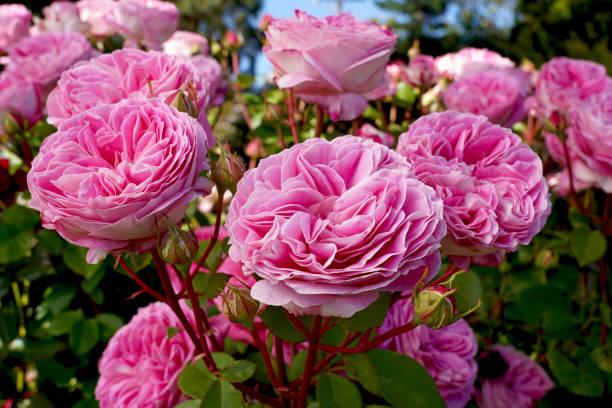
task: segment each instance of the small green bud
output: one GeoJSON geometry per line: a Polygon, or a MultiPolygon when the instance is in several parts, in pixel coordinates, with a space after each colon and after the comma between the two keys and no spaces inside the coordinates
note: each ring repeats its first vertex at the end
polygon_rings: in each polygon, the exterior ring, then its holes
{"type": "Polygon", "coordinates": [[[456,309],[456,304],[453,295],[456,289],[450,289],[444,286],[434,285],[423,289],[413,296],[413,302],[415,317],[421,322],[434,329],[438,329],[455,321],[454,317],[456,309]]]}
{"type": "Polygon", "coordinates": [[[193,232],[180,229],[170,223],[168,231],[161,241],[159,248],[160,255],[164,261],[178,265],[184,264],[189,262],[194,258],[198,251],[199,247],[198,239],[193,232]]]}
{"type": "Polygon", "coordinates": [[[229,321],[245,324],[252,324],[253,321],[259,310],[260,304],[250,296],[250,292],[249,288],[237,287],[228,284],[228,288],[223,297],[222,312],[231,320],[229,321]]]}
{"type": "Polygon", "coordinates": [[[240,158],[235,155],[226,153],[223,149],[221,156],[215,163],[212,173],[212,178],[220,192],[228,189],[235,195],[237,182],[243,177],[245,170],[245,166],[240,159],[240,158]]]}

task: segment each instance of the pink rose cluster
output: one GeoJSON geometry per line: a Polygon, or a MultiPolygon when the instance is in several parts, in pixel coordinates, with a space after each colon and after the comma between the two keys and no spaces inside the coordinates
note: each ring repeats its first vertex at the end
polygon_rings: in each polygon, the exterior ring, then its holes
{"type": "Polygon", "coordinates": [[[10,48],[20,40],[28,36],[30,27],[31,13],[26,7],[20,4],[8,4],[4,5],[0,5],[0,52],[6,52],[10,51],[10,48]]]}
{"type": "Polygon", "coordinates": [[[515,68],[515,63],[511,60],[493,51],[486,49],[468,47],[454,53],[450,53],[440,56],[435,59],[435,65],[440,74],[453,80],[457,80],[473,72],[477,72],[485,70],[505,70],[515,68]]]}
{"type": "Polygon", "coordinates": [[[435,64],[435,61],[433,57],[428,55],[418,55],[412,58],[407,66],[403,71],[406,81],[413,86],[418,87],[428,88],[434,85],[440,79],[440,74],[435,64]]]}
{"type": "Polygon", "coordinates": [[[554,385],[544,370],[526,355],[507,345],[498,344],[493,346],[489,354],[495,353],[501,358],[507,367],[503,374],[496,378],[484,378],[480,376],[481,389],[476,391],[476,401],[479,407],[484,408],[529,408],[534,406],[554,385]]]}
{"type": "Polygon", "coordinates": [[[386,66],[395,45],[395,36],[389,31],[374,23],[360,21],[348,13],[320,18],[315,18],[302,11],[295,11],[295,18],[275,19],[270,22],[265,32],[267,44],[264,48],[264,53],[274,67],[277,83],[281,89],[290,88],[294,90],[296,95],[308,102],[318,104],[324,108],[332,120],[353,120],[367,109],[367,94],[383,84],[386,66]]]}
{"type": "Polygon", "coordinates": [[[427,271],[426,278],[432,278],[440,266],[439,245],[447,230],[442,218],[442,203],[433,189],[414,179],[405,160],[384,145],[352,136],[344,136],[329,142],[323,139],[311,139],[260,161],[259,166],[246,172],[231,203],[226,221],[231,247],[229,253],[234,260],[242,262],[245,274],[256,274],[260,279],[252,287],[251,296],[265,304],[282,306],[294,313],[329,315],[347,317],[366,307],[376,299],[379,291],[410,290],[427,271]]]}
{"type": "MultiPolygon", "coordinates": [[[[394,337],[386,343],[386,347],[390,349],[406,355],[418,362],[428,371],[433,378],[444,400],[449,408],[463,408],[474,394],[478,367],[474,358],[478,348],[475,334],[467,322],[462,319],[437,331],[425,325],[420,325],[410,331],[394,337]]],[[[405,324],[412,320],[414,312],[410,299],[403,299],[391,305],[384,322],[379,331],[383,333],[405,324]]]]}
{"type": "Polygon", "coordinates": [[[31,34],[38,34],[46,32],[77,32],[86,35],[90,29],[90,25],[81,19],[77,5],[70,1],[56,1],[43,8],[43,19],[36,17],[34,25],[30,30],[31,34]]]}
{"type": "Polygon", "coordinates": [[[147,250],[154,247],[159,234],[165,231],[165,219],[176,223],[182,218],[189,203],[199,194],[210,193],[210,181],[199,176],[201,172],[210,169],[206,155],[212,140],[209,126],[204,127],[188,115],[180,112],[156,98],[125,99],[115,104],[102,104],[77,114],[59,125],[58,131],[45,139],[28,174],[28,186],[32,196],[31,207],[40,211],[44,228],[54,229],[68,241],[89,248],[87,260],[92,263],[99,261],[110,251],[147,250]]]}
{"type": "Polygon", "coordinates": [[[370,123],[364,123],[357,131],[355,135],[364,139],[368,139],[387,146],[390,147],[395,143],[395,138],[390,134],[386,132],[382,131],[378,129],[370,123]]]}
{"type": "Polygon", "coordinates": [[[116,34],[116,30],[107,20],[107,16],[111,15],[117,3],[115,0],[79,0],[76,4],[79,14],[80,19],[89,25],[89,34],[98,38],[110,37],[116,34]]]}
{"type": "Polygon", "coordinates": [[[407,159],[416,178],[436,190],[444,202],[444,216],[448,229],[448,234],[442,242],[442,250],[461,267],[466,267],[470,260],[476,264],[495,265],[501,263],[504,253],[516,250],[518,244],[528,244],[533,236],[543,227],[550,211],[550,204],[547,185],[542,172],[542,163],[538,156],[513,133],[508,129],[490,123],[482,116],[449,111],[442,113],[433,113],[417,119],[400,137],[397,151],[407,159]]]}
{"type": "Polygon", "coordinates": [[[192,55],[200,53],[207,54],[209,50],[208,41],[204,37],[199,34],[186,31],[176,31],[168,40],[163,43],[163,53],[170,55],[175,55],[187,57],[191,57],[192,55]]]}
{"type": "MultiPolygon", "coordinates": [[[[155,302],[139,310],[129,323],[118,330],[110,340],[98,364],[100,378],[94,392],[101,408],[171,408],[183,400],[187,399],[178,387],[178,377],[183,368],[194,356],[194,345],[177,317],[168,305],[160,302],[155,302]],[[167,329],[172,327],[180,329],[169,339],[167,329]]],[[[192,325],[195,324],[192,311],[183,303],[182,308],[192,325]]]]}

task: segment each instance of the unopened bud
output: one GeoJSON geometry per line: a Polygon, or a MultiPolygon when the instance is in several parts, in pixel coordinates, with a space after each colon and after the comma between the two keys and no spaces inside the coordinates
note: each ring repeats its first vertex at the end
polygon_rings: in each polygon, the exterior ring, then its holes
{"type": "Polygon", "coordinates": [[[179,89],[175,95],[168,103],[171,106],[175,108],[179,111],[189,114],[192,118],[197,118],[199,114],[198,109],[194,100],[197,96],[193,93],[193,89],[190,87],[186,90],[182,89],[184,88],[179,89]]]}
{"type": "Polygon", "coordinates": [[[228,317],[230,321],[243,324],[252,324],[253,321],[259,310],[260,304],[250,296],[250,290],[246,288],[229,285],[227,290],[223,297],[222,310],[224,314],[228,317]]]}
{"type": "Polygon", "coordinates": [[[270,23],[273,21],[273,17],[269,14],[267,13],[263,15],[259,23],[259,26],[260,30],[265,31],[270,23]]]}
{"type": "Polygon", "coordinates": [[[558,255],[550,249],[545,249],[536,254],[535,264],[539,267],[545,269],[555,268],[558,264],[558,255]]]}
{"type": "Polygon", "coordinates": [[[7,113],[3,114],[2,115],[1,124],[1,128],[0,130],[3,130],[5,134],[13,134],[18,132],[21,128],[19,124],[11,114],[7,113]]]}
{"type": "Polygon", "coordinates": [[[243,45],[244,40],[238,35],[233,31],[229,30],[231,31],[226,32],[222,40],[222,44],[226,47],[231,48],[237,48],[243,45]]]}
{"type": "Polygon", "coordinates": [[[161,241],[159,251],[162,258],[166,262],[178,265],[184,264],[189,262],[194,258],[198,251],[199,247],[198,240],[194,233],[190,231],[185,231],[170,223],[168,232],[161,241]]]}
{"type": "Polygon", "coordinates": [[[237,182],[244,176],[245,166],[240,159],[240,158],[235,155],[226,153],[222,150],[221,156],[216,162],[212,174],[212,178],[220,191],[228,189],[235,195],[237,182]]]}
{"type": "Polygon", "coordinates": [[[256,159],[262,156],[264,152],[264,148],[261,139],[257,138],[255,138],[246,145],[245,151],[246,155],[250,157],[251,158],[256,159]]]}
{"type": "Polygon", "coordinates": [[[456,308],[455,300],[452,295],[457,289],[450,289],[446,287],[436,285],[425,288],[417,293],[413,298],[414,312],[417,319],[428,326],[434,329],[438,329],[453,322],[456,308]]]}

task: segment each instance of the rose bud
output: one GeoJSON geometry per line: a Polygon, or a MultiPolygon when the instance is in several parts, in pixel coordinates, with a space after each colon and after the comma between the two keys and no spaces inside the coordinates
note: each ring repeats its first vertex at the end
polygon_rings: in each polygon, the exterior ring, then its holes
{"type": "Polygon", "coordinates": [[[436,285],[427,287],[417,293],[413,298],[413,302],[415,315],[415,319],[434,329],[438,329],[455,321],[454,316],[456,309],[456,304],[453,295],[458,288],[451,289],[443,286],[436,285]]]}
{"type": "Polygon", "coordinates": [[[212,174],[212,178],[220,191],[228,189],[235,195],[236,190],[236,186],[238,182],[243,176],[245,171],[245,167],[239,157],[233,154],[228,154],[222,150],[221,156],[215,164],[212,174]]]}
{"type": "Polygon", "coordinates": [[[264,155],[264,148],[261,139],[257,138],[255,138],[246,145],[245,152],[248,157],[256,159],[264,155]]]}
{"type": "Polygon", "coordinates": [[[233,48],[233,47],[237,48],[241,46],[244,42],[244,40],[238,35],[235,32],[231,31],[227,31],[222,40],[222,42],[224,46],[233,48]]]}
{"type": "Polygon", "coordinates": [[[223,295],[222,312],[233,322],[251,325],[252,324],[261,304],[250,296],[250,288],[236,287],[232,285],[228,285],[228,291],[223,295]]]}
{"type": "Polygon", "coordinates": [[[188,114],[192,117],[197,119],[199,115],[199,110],[196,104],[197,100],[196,92],[191,85],[184,89],[182,88],[177,91],[173,98],[168,101],[169,106],[175,107],[178,111],[183,112],[188,114]]]}
{"type": "Polygon", "coordinates": [[[185,231],[177,227],[173,224],[169,222],[168,225],[168,232],[161,241],[159,248],[159,252],[163,260],[169,263],[180,265],[191,261],[197,253],[199,248],[197,236],[190,231],[185,231]]]}

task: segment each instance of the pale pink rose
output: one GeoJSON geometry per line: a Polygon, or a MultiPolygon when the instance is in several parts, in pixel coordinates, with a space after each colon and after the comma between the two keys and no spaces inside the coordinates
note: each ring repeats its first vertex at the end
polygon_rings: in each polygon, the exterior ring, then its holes
{"type": "Polygon", "coordinates": [[[224,78],[222,68],[219,62],[215,58],[202,55],[198,55],[191,58],[190,61],[200,74],[208,83],[209,101],[207,105],[211,107],[223,105],[227,91],[229,86],[227,82],[224,78]]]}
{"type": "Polygon", "coordinates": [[[178,8],[171,2],[156,0],[119,0],[112,10],[111,14],[107,16],[107,22],[117,30],[126,40],[126,45],[130,47],[136,47],[141,44],[150,49],[157,50],[162,50],[162,43],[170,38],[174,32],[178,29],[178,23],[180,15],[178,8]]]}
{"type": "Polygon", "coordinates": [[[35,23],[31,30],[31,34],[35,35],[46,32],[77,32],[85,35],[89,32],[90,26],[87,22],[81,20],[76,4],[69,1],[55,1],[49,5],[43,8],[43,19],[35,17],[35,23]]]}
{"type": "Polygon", "coordinates": [[[610,88],[609,79],[606,73],[606,68],[602,65],[591,61],[572,59],[564,57],[558,57],[552,59],[543,65],[540,71],[536,85],[535,92],[540,113],[547,117],[556,112],[562,115],[570,108],[591,96],[604,91],[606,87],[610,88]]]}
{"type": "MultiPolygon", "coordinates": [[[[425,368],[433,378],[444,400],[449,408],[460,408],[465,406],[470,399],[475,390],[474,384],[476,379],[478,367],[474,358],[478,348],[475,334],[467,322],[462,319],[437,331],[425,325],[421,325],[410,331],[394,337],[386,344],[386,348],[393,350],[406,355],[415,360],[425,368]]],[[[409,298],[400,300],[392,305],[388,311],[384,323],[378,331],[383,333],[408,323],[412,320],[414,313],[411,302],[409,298]]]]}
{"type": "Polygon", "coordinates": [[[112,15],[114,9],[117,4],[117,2],[113,0],[79,0],[76,4],[81,20],[88,23],[90,27],[89,32],[92,35],[98,37],[110,37],[116,34],[116,29],[107,22],[106,16],[112,15]]]}
{"type": "Polygon", "coordinates": [[[437,191],[444,202],[444,216],[448,229],[448,234],[442,242],[442,250],[448,255],[455,257],[454,261],[464,268],[471,257],[474,263],[491,265],[501,263],[504,253],[516,250],[518,244],[528,244],[534,235],[543,227],[550,212],[550,204],[547,185],[542,173],[542,163],[539,157],[510,130],[490,123],[482,116],[448,111],[443,113],[432,113],[417,120],[400,136],[397,151],[407,159],[417,178],[437,191]]]}
{"type": "MultiPolygon", "coordinates": [[[[154,96],[170,104],[179,90],[191,84],[196,91],[200,113],[199,119],[205,123],[205,109],[208,98],[207,84],[198,71],[186,58],[167,55],[154,51],[145,52],[133,49],[122,49],[76,65],[63,74],[55,89],[51,93],[47,102],[48,122],[56,126],[71,117],[92,107],[107,103],[113,103],[129,97],[141,96],[146,97],[154,96]]],[[[209,145],[213,144],[212,138],[209,145]]]]}
{"type": "MultiPolygon", "coordinates": [[[[100,375],[95,391],[95,395],[100,404],[100,408],[171,408],[187,398],[178,387],[178,378],[183,368],[194,356],[195,347],[180,321],[168,305],[160,302],[156,302],[138,310],[137,314],[124,326],[117,331],[110,340],[98,364],[100,375]],[[168,328],[176,328],[180,329],[168,340],[168,328]]],[[[181,307],[193,326],[194,322],[193,312],[183,303],[181,307]]]]}
{"type": "MultiPolygon", "coordinates": [[[[2,119],[5,115],[9,115],[15,119],[21,126],[23,124],[26,119],[30,126],[42,119],[42,98],[41,91],[37,85],[26,80],[9,72],[2,72],[0,75],[0,119],[2,119]]],[[[0,120],[0,134],[3,133],[1,122],[0,120]]]]}
{"type": "Polygon", "coordinates": [[[282,306],[292,312],[348,317],[372,303],[381,291],[403,290],[412,288],[422,276],[425,268],[429,268],[428,278],[436,274],[440,264],[438,249],[442,238],[446,233],[442,216],[442,203],[432,189],[412,178],[405,160],[385,146],[353,136],[343,136],[330,142],[319,138],[306,141],[260,161],[258,167],[247,171],[239,183],[225,222],[230,236],[230,257],[242,262],[245,274],[256,273],[261,279],[252,287],[251,296],[265,304],[282,306]]]}
{"type": "Polygon", "coordinates": [[[390,134],[386,132],[380,130],[375,127],[369,123],[365,123],[356,131],[356,136],[366,139],[369,139],[387,146],[390,147],[395,143],[395,138],[390,134]]]}
{"type": "Polygon", "coordinates": [[[204,128],[194,119],[154,98],[125,99],[115,104],[100,105],[76,115],[59,126],[58,131],[44,140],[28,174],[28,185],[32,196],[31,207],[40,211],[44,228],[54,229],[68,241],[89,248],[88,261],[93,262],[104,257],[108,251],[145,251],[155,246],[159,235],[166,231],[165,222],[179,222],[190,202],[200,194],[210,193],[211,182],[198,174],[210,168],[206,155],[210,144],[210,127],[204,128]]]}
{"type": "Polygon", "coordinates": [[[440,77],[440,75],[436,67],[434,57],[427,55],[418,55],[411,59],[407,67],[405,68],[404,73],[407,82],[413,86],[418,87],[423,87],[428,88],[434,85],[440,77]]]}
{"type": "Polygon", "coordinates": [[[486,116],[490,122],[509,127],[526,117],[525,100],[525,93],[520,84],[513,77],[508,75],[508,71],[482,71],[469,74],[451,84],[442,96],[446,109],[461,112],[466,112],[486,116]]]}
{"type": "Polygon", "coordinates": [[[83,35],[77,33],[61,32],[52,32],[38,35],[24,39],[12,48],[9,54],[9,61],[4,72],[10,72],[40,86],[45,95],[53,88],[63,72],[77,62],[88,59],[92,56],[93,51],[89,42],[83,35]]]}
{"type": "Polygon", "coordinates": [[[297,96],[308,102],[323,106],[332,120],[351,120],[361,115],[367,107],[366,94],[380,86],[384,82],[385,67],[394,48],[396,39],[391,32],[374,23],[360,21],[348,13],[320,18],[315,18],[302,11],[295,11],[295,18],[275,19],[270,23],[266,32],[267,44],[264,48],[264,53],[274,67],[278,86],[283,89],[293,88],[297,96]]]}
{"type": "Polygon", "coordinates": [[[479,407],[486,408],[531,408],[549,391],[554,388],[554,384],[544,370],[535,362],[526,355],[507,345],[498,344],[493,346],[490,353],[497,353],[505,363],[506,367],[501,367],[506,369],[503,375],[497,378],[480,378],[481,389],[476,391],[476,401],[479,407]]]}
{"type": "Polygon", "coordinates": [[[23,38],[29,36],[29,31],[31,16],[31,12],[24,6],[20,4],[8,4],[4,5],[0,5],[0,52],[8,52],[13,45],[23,38]]]}
{"type": "Polygon", "coordinates": [[[163,52],[169,55],[175,55],[187,57],[191,57],[192,55],[200,53],[203,54],[207,54],[209,50],[208,42],[207,39],[199,34],[187,31],[176,31],[168,40],[163,43],[163,52]]]}
{"type": "Polygon", "coordinates": [[[515,63],[509,59],[504,57],[493,51],[486,49],[468,47],[454,53],[449,53],[435,58],[435,64],[437,69],[441,74],[454,80],[460,79],[470,73],[486,70],[500,70],[511,69],[515,67],[515,63]]]}

